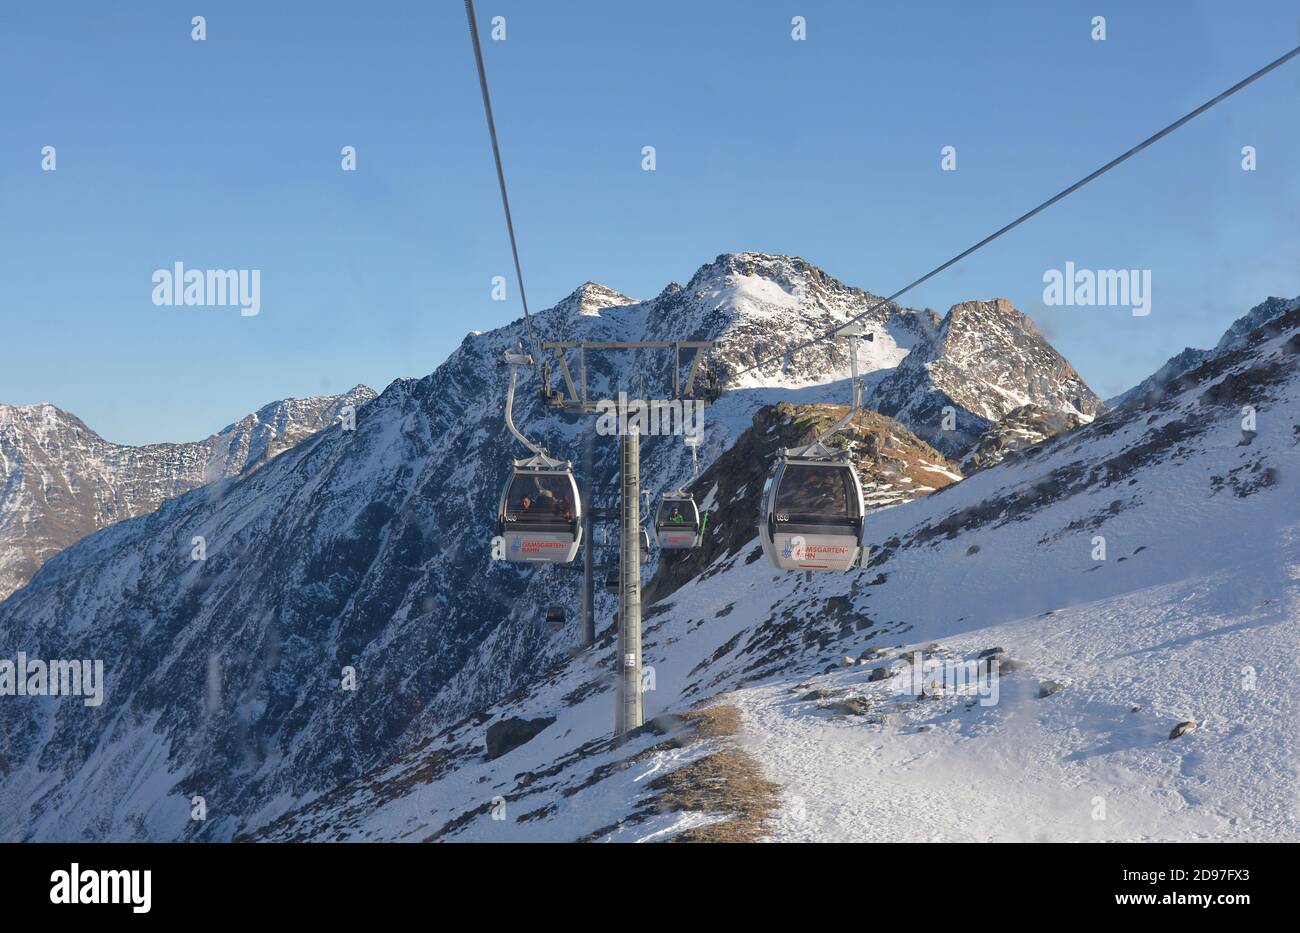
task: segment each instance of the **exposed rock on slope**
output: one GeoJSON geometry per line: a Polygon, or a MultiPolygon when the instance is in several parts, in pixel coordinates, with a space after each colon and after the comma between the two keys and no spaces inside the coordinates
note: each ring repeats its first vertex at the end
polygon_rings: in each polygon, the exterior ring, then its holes
{"type": "Polygon", "coordinates": [[[366,386],[358,386],[343,395],[284,400],[270,404],[200,442],[127,446],[105,441],[78,418],[51,405],[0,406],[0,601],[26,582],[45,561],[75,541],[108,524],[155,510],[162,502],[197,487],[252,470],[334,421],[345,405],[359,406],[376,395],[366,386]]]}
{"type": "Polygon", "coordinates": [[[1033,403],[1050,413],[1090,420],[1103,406],[1074,369],[1043,337],[1031,320],[1004,299],[989,301],[969,301],[954,306],[943,320],[936,339],[913,352],[869,394],[866,404],[900,421],[949,456],[958,456],[976,443],[990,425],[1014,409],[1033,403]],[[945,429],[944,408],[951,406],[955,418],[951,430],[945,429]]]}
{"type": "Polygon", "coordinates": [[[1076,414],[1065,412],[1050,412],[1037,405],[1031,404],[1012,410],[988,428],[975,446],[962,461],[962,470],[968,474],[999,462],[1009,455],[1032,446],[1058,434],[1076,429],[1084,423],[1084,419],[1076,414]]]}

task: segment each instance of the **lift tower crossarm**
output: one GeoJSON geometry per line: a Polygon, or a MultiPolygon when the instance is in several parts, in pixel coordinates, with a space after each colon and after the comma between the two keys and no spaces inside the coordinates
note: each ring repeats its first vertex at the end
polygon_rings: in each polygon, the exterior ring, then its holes
{"type": "Polygon", "coordinates": [[[691,397],[702,355],[714,349],[715,342],[704,340],[647,340],[643,341],[542,341],[542,349],[553,353],[559,366],[564,383],[563,391],[551,394],[549,385],[543,386],[543,395],[552,406],[573,413],[589,414],[599,410],[596,404],[588,399],[586,351],[619,350],[669,349],[674,350],[673,392],[674,400],[685,400],[691,397]],[[681,385],[680,362],[682,348],[693,351],[684,389],[681,385]],[[568,366],[566,356],[567,350],[579,350],[579,377],[576,383],[568,366]]]}

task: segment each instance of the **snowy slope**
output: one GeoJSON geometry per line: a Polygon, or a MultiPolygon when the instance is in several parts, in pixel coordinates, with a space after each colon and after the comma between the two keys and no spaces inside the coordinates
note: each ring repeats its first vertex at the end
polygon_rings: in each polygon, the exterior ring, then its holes
{"type": "MultiPolygon", "coordinates": [[[[287,814],[256,838],[649,840],[715,828],[730,816],[723,804],[702,794],[699,810],[663,782],[734,748],[779,789],[760,833],[770,839],[903,840],[1298,839],[1300,704],[1295,695],[1300,619],[1300,312],[1292,310],[1230,352],[1185,375],[1181,390],[1150,408],[1123,408],[926,497],[873,514],[869,532],[877,550],[870,569],[808,580],[728,555],[647,612],[646,660],[656,674],[646,711],[657,720],[621,747],[609,742],[611,643],[550,667],[533,686],[413,745],[394,761],[287,814]],[[895,679],[914,657],[969,659],[1000,647],[997,703],[937,691],[923,699],[900,691],[895,679]],[[539,734],[498,758],[486,760],[483,740],[505,718],[554,718],[539,734]],[[691,707],[739,709],[743,725],[736,734],[698,737],[675,718],[691,707]],[[1242,433],[1241,407],[1257,409],[1257,431],[1242,433]],[[1176,739],[1170,731],[1189,719],[1199,725],[1176,739]]],[[[725,784],[735,795],[759,798],[748,780],[725,784]]],[[[744,522],[722,505],[721,522],[744,522]]]]}

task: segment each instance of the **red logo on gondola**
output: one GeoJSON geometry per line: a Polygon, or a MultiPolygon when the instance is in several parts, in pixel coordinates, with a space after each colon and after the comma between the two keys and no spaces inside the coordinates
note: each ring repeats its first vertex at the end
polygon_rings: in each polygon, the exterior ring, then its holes
{"type": "Polygon", "coordinates": [[[546,549],[558,549],[567,550],[568,545],[564,542],[549,540],[529,540],[525,539],[522,548],[524,554],[533,553],[538,553],[546,549]]]}
{"type": "Polygon", "coordinates": [[[820,545],[803,545],[802,550],[802,556],[812,557],[820,555],[841,555],[848,552],[850,549],[844,546],[820,545]]]}

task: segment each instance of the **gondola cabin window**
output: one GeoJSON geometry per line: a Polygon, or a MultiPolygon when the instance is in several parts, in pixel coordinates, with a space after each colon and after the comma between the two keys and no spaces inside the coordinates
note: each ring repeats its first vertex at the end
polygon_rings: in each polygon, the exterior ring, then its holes
{"type": "Polygon", "coordinates": [[[692,502],[680,500],[665,500],[660,505],[656,524],[661,527],[672,528],[693,529],[698,526],[697,514],[692,502]]]}
{"type": "Polygon", "coordinates": [[[534,475],[522,474],[514,477],[507,498],[507,518],[513,522],[540,523],[561,521],[568,522],[574,520],[574,504],[572,498],[572,489],[568,476],[564,474],[548,475],[534,475]]]}
{"type": "Polygon", "coordinates": [[[778,489],[775,510],[778,521],[795,523],[811,520],[822,522],[828,519],[850,520],[858,517],[857,499],[850,488],[850,472],[845,468],[804,465],[792,463],[786,466],[778,489]]]}

